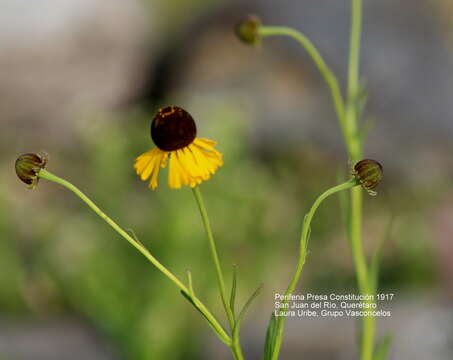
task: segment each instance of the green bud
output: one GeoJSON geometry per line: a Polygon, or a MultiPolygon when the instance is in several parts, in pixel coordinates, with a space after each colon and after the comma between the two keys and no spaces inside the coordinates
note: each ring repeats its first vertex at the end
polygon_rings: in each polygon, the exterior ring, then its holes
{"type": "Polygon", "coordinates": [[[373,189],[379,184],[383,177],[383,169],[382,165],[378,162],[374,160],[369,159],[365,159],[356,163],[353,168],[353,174],[358,181],[364,189],[368,191],[369,194],[375,196],[377,193],[371,189],[373,189]]]}
{"type": "Polygon", "coordinates": [[[15,167],[16,173],[20,180],[27,184],[30,189],[35,189],[38,183],[39,179],[38,175],[41,169],[45,168],[47,163],[48,157],[46,153],[27,153],[19,156],[15,163],[15,167]]]}
{"type": "Polygon", "coordinates": [[[249,15],[238,24],[237,24],[235,28],[235,32],[238,38],[244,43],[252,45],[256,45],[260,43],[261,38],[259,33],[259,29],[261,25],[261,20],[257,16],[253,15],[249,15]]]}

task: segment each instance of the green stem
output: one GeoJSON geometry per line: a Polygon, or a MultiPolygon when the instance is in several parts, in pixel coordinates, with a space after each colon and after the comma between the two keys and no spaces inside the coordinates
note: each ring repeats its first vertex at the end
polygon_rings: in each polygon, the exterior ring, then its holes
{"type": "Polygon", "coordinates": [[[267,36],[287,36],[292,38],[298,42],[309,54],[326,82],[330,90],[336,114],[339,120],[340,126],[345,137],[345,143],[350,145],[351,139],[349,138],[350,132],[347,131],[346,116],[344,101],[339,84],[338,80],[334,73],[328,66],[313,43],[302,33],[292,28],[281,26],[261,26],[259,29],[259,34],[264,37],[267,36]]]}
{"type": "MultiPolygon", "coordinates": [[[[70,190],[89,206],[93,211],[125,239],[144,256],[159,270],[182,291],[187,294],[190,294],[190,290],[172,273],[163,265],[139,242],[132,237],[109,217],[83,193],[79,189],[69,182],[43,169],[41,169],[38,175],[41,178],[54,182],[63,186],[70,190]]],[[[197,297],[193,297],[192,299],[197,307],[204,316],[209,320],[221,341],[230,346],[232,342],[231,338],[225,331],[218,321],[209,311],[206,307],[197,297]]]]}
{"type": "Polygon", "coordinates": [[[357,100],[360,89],[359,79],[360,63],[360,49],[362,25],[362,0],[352,0],[352,16],[350,38],[350,40],[348,74],[348,87],[346,113],[344,121],[346,122],[345,130],[348,132],[347,137],[349,141],[346,143],[351,160],[355,162],[361,159],[361,140],[358,131],[358,121],[357,100]]]}
{"type": "MultiPolygon", "coordinates": [[[[225,284],[223,273],[217,251],[217,249],[213,234],[208,215],[199,187],[193,188],[193,193],[199,209],[202,220],[208,239],[211,253],[216,271],[218,285],[221,298],[230,326],[231,332],[235,327],[235,319],[227,300],[225,284]]],[[[231,345],[231,349],[236,359],[243,359],[242,351],[238,341],[232,341],[231,345]]]]}
{"type": "MultiPolygon", "coordinates": [[[[299,42],[307,51],[320,71],[330,90],[336,112],[350,159],[354,163],[362,158],[362,141],[358,129],[358,121],[357,100],[360,90],[359,76],[360,72],[360,51],[362,24],[362,0],[352,0],[352,15],[350,39],[348,74],[347,101],[345,105],[337,78],[326,64],[316,48],[306,36],[296,30],[286,27],[280,27],[262,26],[259,31],[260,36],[288,36],[299,42]]],[[[361,233],[362,221],[362,189],[354,188],[350,190],[351,205],[349,214],[348,235],[351,245],[359,291],[363,294],[369,293],[370,288],[366,258],[363,250],[361,233]]],[[[373,354],[375,330],[375,320],[372,316],[363,317],[363,333],[361,339],[361,360],[372,360],[373,354]]],[[[278,351],[276,356],[274,351],[273,359],[277,359],[278,351]]],[[[303,262],[300,266],[300,272],[303,262]]]]}
{"type": "Polygon", "coordinates": [[[244,356],[242,352],[241,346],[238,338],[235,338],[232,343],[230,347],[234,357],[237,360],[244,360],[244,356]]]}
{"type": "Polygon", "coordinates": [[[348,73],[348,97],[350,101],[353,100],[358,93],[359,87],[359,74],[360,66],[359,62],[360,56],[360,52],[362,21],[362,0],[352,0],[352,16],[350,38],[349,64],[348,73]]]}
{"type": "Polygon", "coordinates": [[[359,291],[363,292],[367,290],[367,281],[368,277],[367,272],[367,265],[361,240],[362,207],[362,192],[360,188],[351,190],[351,201],[350,232],[349,236],[351,240],[351,245],[354,262],[356,270],[359,291]]]}
{"type": "MultiPolygon", "coordinates": [[[[362,244],[361,232],[362,216],[362,195],[363,193],[361,188],[351,189],[351,202],[350,231],[349,235],[356,272],[359,291],[362,295],[372,294],[368,272],[368,268],[366,259],[362,244]]],[[[362,320],[363,324],[360,347],[361,357],[362,360],[372,360],[373,356],[375,329],[375,320],[373,316],[367,315],[362,320]]]]}
{"type": "MultiPolygon", "coordinates": [[[[348,137],[351,142],[347,144],[350,158],[354,162],[358,161],[362,156],[362,143],[358,130],[358,121],[357,100],[360,89],[359,79],[360,69],[360,50],[362,26],[362,0],[351,0],[352,11],[348,76],[348,100],[346,114],[346,118],[348,137]]],[[[366,257],[363,250],[361,230],[362,226],[362,193],[361,189],[352,189],[350,194],[351,204],[350,213],[349,236],[357,277],[358,287],[361,294],[366,294],[370,293],[370,287],[366,257]]],[[[361,360],[372,360],[374,347],[375,325],[375,319],[371,316],[367,316],[363,318],[363,330],[360,347],[361,360]]]]}
{"type": "MultiPolygon", "coordinates": [[[[300,243],[300,250],[298,264],[294,275],[285,293],[286,297],[287,296],[293,293],[296,287],[302,272],[303,267],[305,263],[310,232],[310,225],[314,215],[320,204],[328,197],[340,191],[350,189],[358,185],[357,180],[354,178],[346,182],[331,188],[322,193],[315,201],[303,221],[300,243]]],[[[281,346],[286,317],[279,317],[278,320],[273,353],[271,359],[276,360],[278,359],[281,346]]],[[[288,303],[288,300],[284,300],[284,303],[288,303]]]]}
{"type": "MultiPolygon", "coordinates": [[[[363,193],[360,188],[351,190],[351,201],[350,232],[349,236],[351,245],[354,263],[356,271],[359,291],[362,295],[371,294],[368,272],[368,268],[366,259],[362,244],[361,236],[362,212],[362,195],[363,193]]],[[[365,316],[362,320],[363,324],[360,347],[361,357],[362,360],[372,360],[373,356],[375,329],[375,320],[373,316],[365,316]]]]}

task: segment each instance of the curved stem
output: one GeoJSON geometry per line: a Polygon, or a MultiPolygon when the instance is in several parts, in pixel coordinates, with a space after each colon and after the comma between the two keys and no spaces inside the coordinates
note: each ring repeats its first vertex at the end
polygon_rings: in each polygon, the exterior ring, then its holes
{"type": "MultiPolygon", "coordinates": [[[[182,291],[187,294],[190,294],[190,290],[171,272],[163,265],[138,241],[133,238],[109,217],[83,193],[79,189],[69,182],[43,169],[41,169],[38,175],[40,177],[59,184],[65,187],[75,194],[83,201],[99,216],[134,247],[154,265],[159,270],[182,291]]],[[[217,320],[209,311],[203,303],[198,298],[194,297],[192,299],[199,310],[208,320],[222,342],[229,346],[231,345],[231,339],[217,320]]]]}
{"type": "MultiPolygon", "coordinates": [[[[340,191],[352,188],[358,185],[357,180],[354,178],[340,185],[338,185],[327,190],[316,199],[309,211],[304,218],[300,241],[300,249],[299,258],[295,273],[285,293],[285,298],[294,292],[300,277],[306,259],[310,230],[310,225],[314,215],[320,204],[328,197],[340,191]]],[[[277,360],[279,356],[279,352],[281,347],[284,328],[286,317],[279,317],[278,320],[274,348],[271,360],[277,360]]],[[[288,303],[288,300],[284,300],[284,303],[288,303]]]]}
{"type": "Polygon", "coordinates": [[[313,43],[302,33],[289,27],[279,26],[261,26],[258,33],[262,36],[287,36],[292,38],[298,42],[309,54],[326,82],[330,90],[336,114],[339,120],[340,126],[345,137],[345,143],[347,144],[351,143],[351,139],[348,138],[350,133],[347,129],[346,118],[346,113],[344,101],[339,84],[338,80],[333,72],[328,66],[313,43]]]}
{"type": "MultiPolygon", "coordinates": [[[[211,253],[216,271],[218,286],[223,306],[227,315],[231,331],[235,328],[235,320],[231,309],[227,301],[226,291],[224,278],[218,254],[217,249],[212,230],[207,212],[199,187],[192,188],[192,190],[199,209],[202,220],[208,239],[211,253]]],[[[232,341],[231,345],[231,349],[236,359],[243,359],[243,355],[238,341],[232,341]]]]}

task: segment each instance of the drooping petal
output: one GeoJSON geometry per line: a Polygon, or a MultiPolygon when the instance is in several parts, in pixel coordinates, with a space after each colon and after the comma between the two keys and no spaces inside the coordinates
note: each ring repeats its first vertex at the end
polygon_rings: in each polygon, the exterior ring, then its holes
{"type": "Polygon", "coordinates": [[[196,138],[193,143],[195,145],[199,147],[205,151],[207,156],[212,156],[220,160],[221,165],[223,165],[222,156],[222,154],[213,147],[217,145],[217,142],[214,141],[209,139],[203,138],[196,138]]]}
{"type": "Polygon", "coordinates": [[[190,145],[189,149],[192,153],[195,160],[198,166],[203,169],[209,174],[214,174],[214,173],[216,169],[214,165],[210,162],[206,152],[205,152],[201,149],[195,145],[190,145]]]}
{"type": "Polygon", "coordinates": [[[193,144],[195,146],[200,149],[203,153],[206,159],[211,163],[214,168],[214,172],[211,173],[214,174],[218,167],[222,166],[223,164],[222,154],[217,150],[213,147],[216,145],[216,142],[211,140],[202,138],[200,139],[196,138],[193,144]]]}
{"type": "Polygon", "coordinates": [[[137,175],[141,175],[141,174],[151,160],[153,156],[152,155],[152,150],[141,155],[135,159],[134,167],[136,171],[137,175]]]}
{"type": "Polygon", "coordinates": [[[154,148],[136,158],[134,166],[136,172],[140,177],[142,181],[146,181],[151,175],[149,186],[153,190],[157,188],[158,184],[157,178],[160,168],[166,166],[166,160],[168,156],[168,152],[163,151],[158,148],[154,148]]]}
{"type": "Polygon", "coordinates": [[[179,167],[179,163],[177,157],[177,151],[175,151],[171,154],[170,159],[169,172],[168,183],[169,187],[173,189],[180,189],[183,182],[182,179],[183,175],[179,167]]]}
{"type": "Polygon", "coordinates": [[[214,148],[217,144],[217,142],[213,140],[205,138],[195,138],[194,142],[192,142],[196,144],[196,145],[208,147],[213,148],[211,149],[215,150],[214,148]]]}
{"type": "Polygon", "coordinates": [[[223,165],[222,156],[213,146],[217,143],[207,139],[200,139],[196,138],[193,143],[183,148],[172,152],[170,159],[170,171],[168,181],[170,188],[176,189],[181,187],[183,185],[194,187],[202,182],[207,180],[215,173],[219,166],[223,165]]]}
{"type": "Polygon", "coordinates": [[[223,165],[222,154],[213,147],[218,143],[212,140],[201,138],[196,138],[193,142],[186,147],[171,151],[165,151],[158,148],[153,149],[137,157],[134,166],[137,173],[144,181],[151,177],[149,187],[154,190],[158,185],[158,176],[160,168],[165,167],[168,160],[169,164],[168,186],[173,189],[179,189],[184,185],[194,187],[210,178],[216,172],[219,167],[223,165]]]}

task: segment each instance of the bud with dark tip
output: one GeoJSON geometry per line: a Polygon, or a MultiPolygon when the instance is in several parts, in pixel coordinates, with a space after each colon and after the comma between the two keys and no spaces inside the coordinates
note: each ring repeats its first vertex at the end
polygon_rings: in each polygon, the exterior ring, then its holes
{"type": "Polygon", "coordinates": [[[27,153],[19,156],[15,163],[15,167],[16,173],[20,180],[27,184],[30,189],[35,189],[38,183],[39,179],[38,175],[41,169],[45,168],[48,158],[47,154],[43,153],[27,153]]]}
{"type": "Polygon", "coordinates": [[[249,15],[239,23],[235,26],[235,32],[238,38],[243,42],[247,44],[254,45],[258,45],[261,39],[259,32],[259,29],[261,25],[261,20],[257,16],[253,15],[249,15]]]}
{"type": "Polygon", "coordinates": [[[369,159],[365,159],[356,163],[353,168],[353,174],[358,181],[365,190],[367,190],[370,195],[376,195],[376,192],[372,190],[379,184],[383,177],[383,169],[382,165],[378,162],[374,160],[369,159]]]}

